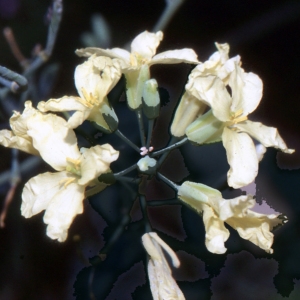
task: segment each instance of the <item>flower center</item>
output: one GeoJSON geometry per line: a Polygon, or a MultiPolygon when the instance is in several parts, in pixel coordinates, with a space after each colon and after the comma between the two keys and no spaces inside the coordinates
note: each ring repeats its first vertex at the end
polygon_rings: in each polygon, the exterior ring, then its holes
{"type": "Polygon", "coordinates": [[[66,171],[78,176],[81,176],[81,161],[79,160],[75,160],[71,158],[67,157],[66,159],[68,164],[66,168],[66,171]]]}
{"type": "Polygon", "coordinates": [[[80,160],[76,160],[68,157],[66,159],[67,163],[66,170],[68,172],[73,174],[71,175],[76,175],[73,177],[67,177],[61,180],[60,183],[64,185],[64,187],[65,189],[68,185],[77,180],[76,176],[77,177],[81,177],[81,162],[80,160]]]}
{"type": "Polygon", "coordinates": [[[94,96],[91,92],[89,94],[82,86],[81,90],[84,97],[85,98],[80,98],[80,100],[79,101],[84,105],[89,108],[94,108],[92,107],[96,106],[100,105],[100,102],[98,98],[94,96]]]}
{"type": "Polygon", "coordinates": [[[227,122],[227,126],[229,126],[230,127],[235,125],[248,119],[247,116],[243,116],[242,113],[243,115],[243,111],[244,110],[240,109],[235,112],[232,112],[230,113],[231,117],[230,115],[230,120],[231,121],[227,122]]]}
{"type": "Polygon", "coordinates": [[[147,59],[143,57],[139,54],[135,52],[130,54],[130,62],[131,66],[136,67],[140,66],[147,63],[147,59]]]}

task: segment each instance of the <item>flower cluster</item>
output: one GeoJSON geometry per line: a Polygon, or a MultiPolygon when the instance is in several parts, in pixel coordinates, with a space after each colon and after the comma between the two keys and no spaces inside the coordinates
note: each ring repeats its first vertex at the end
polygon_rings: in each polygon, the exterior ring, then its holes
{"type": "MultiPolygon", "coordinates": [[[[31,178],[25,185],[22,195],[21,214],[27,218],[45,210],[44,221],[47,225],[47,235],[61,242],[66,240],[69,228],[75,216],[83,212],[83,200],[87,196],[101,191],[110,183],[99,181],[100,176],[111,171],[110,164],[118,159],[119,153],[109,144],[100,145],[79,149],[74,130],[86,120],[92,122],[98,129],[107,134],[117,132],[120,137],[125,138],[118,130],[118,118],[108,99],[108,94],[116,85],[123,74],[126,81],[127,103],[130,109],[136,111],[139,119],[141,142],[140,147],[127,140],[129,145],[139,152],[141,157],[134,166],[118,174],[112,174],[115,180],[135,168],[144,177],[155,175],[176,190],[179,199],[197,212],[202,216],[206,232],[205,243],[208,250],[213,253],[220,254],[226,252],[225,243],[230,235],[225,223],[235,229],[242,238],[250,241],[265,251],[272,253],[273,235],[271,229],[282,222],[276,214],[262,214],[252,211],[255,201],[250,194],[227,200],[223,199],[221,192],[200,183],[186,181],[179,186],[171,182],[159,172],[159,168],[169,151],[189,141],[200,145],[222,141],[230,168],[228,172],[228,185],[234,188],[239,188],[252,183],[258,172],[258,165],[267,147],[274,147],[286,153],[292,153],[278,133],[276,128],[266,126],[261,123],[248,120],[248,115],[256,109],[262,97],[263,83],[255,73],[245,72],[241,65],[241,56],[229,57],[229,45],[216,43],[217,51],[206,61],[202,63],[198,61],[196,53],[191,49],[172,50],[156,54],[156,50],[163,37],[163,32],[151,33],[144,31],[131,42],[131,52],[118,48],[109,49],[93,48],[80,49],[75,52],[80,56],[87,57],[86,61],[76,67],[74,78],[78,96],[68,96],[39,102],[36,110],[28,100],[23,113],[15,112],[10,120],[11,131],[7,130],[0,131],[0,145],[18,149],[34,155],[38,155],[54,169],[54,173],[47,172],[31,178]],[[178,142],[156,152],[150,144],[152,130],[148,130],[148,138],[146,143],[142,125],[142,110],[150,125],[159,114],[160,102],[157,81],[150,76],[150,67],[154,64],[176,64],[187,63],[196,65],[190,74],[183,94],[177,107],[170,129],[171,134],[178,142]],[[68,112],[71,116],[66,120],[52,112],[68,112]],[[261,144],[261,154],[257,153],[253,138],[261,144]]],[[[142,236],[143,245],[150,257],[148,268],[151,289],[154,299],[185,299],[172,276],[171,270],[164,256],[163,249],[170,255],[174,266],[178,268],[179,262],[174,252],[153,231],[142,236]]]]}

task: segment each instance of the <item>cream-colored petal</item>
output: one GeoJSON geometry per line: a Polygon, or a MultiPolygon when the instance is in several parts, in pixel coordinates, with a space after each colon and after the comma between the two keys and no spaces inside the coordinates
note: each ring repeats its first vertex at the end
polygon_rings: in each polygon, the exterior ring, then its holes
{"type": "Polygon", "coordinates": [[[116,161],[119,155],[119,151],[116,151],[112,146],[108,144],[99,145],[89,148],[90,149],[85,148],[81,148],[82,155],[81,162],[81,177],[78,181],[78,184],[83,185],[87,185],[93,180],[109,170],[111,162],[116,161]]]}
{"type": "Polygon", "coordinates": [[[89,57],[95,54],[95,55],[100,56],[106,56],[112,58],[116,58],[123,62],[126,66],[130,64],[130,53],[127,51],[123,49],[119,48],[108,49],[104,49],[92,47],[86,47],[88,48],[79,49],[74,52],[79,56],[88,57],[89,57]]]}
{"type": "Polygon", "coordinates": [[[29,218],[39,213],[47,208],[50,202],[56,195],[60,190],[64,189],[64,184],[63,180],[70,176],[65,172],[59,172],[53,173],[47,172],[36,176],[30,179],[25,185],[22,194],[21,214],[26,218],[29,218]]]}
{"type": "Polygon", "coordinates": [[[129,107],[130,108],[134,110],[138,109],[142,104],[142,96],[145,82],[150,79],[150,74],[149,67],[146,63],[139,68],[134,71],[125,74],[126,82],[126,89],[127,103],[129,107]]]}
{"type": "Polygon", "coordinates": [[[243,69],[236,63],[234,65],[234,70],[231,74],[229,80],[229,85],[232,91],[232,100],[231,111],[233,112],[242,111],[243,115],[247,115],[256,109],[260,102],[262,97],[263,85],[262,81],[256,74],[252,73],[245,73],[243,69]]]}
{"type": "Polygon", "coordinates": [[[32,118],[28,122],[28,135],[32,137],[33,142],[33,146],[38,150],[42,158],[50,165],[55,169],[59,171],[65,170],[67,164],[66,159],[67,157],[75,160],[80,158],[80,153],[77,146],[77,139],[73,130],[69,129],[66,125],[67,124],[65,120],[53,114],[44,115],[32,118]]]}
{"type": "Polygon", "coordinates": [[[172,276],[172,272],[164,255],[162,248],[171,256],[173,263],[175,267],[179,267],[179,261],[176,255],[173,250],[160,239],[155,232],[151,232],[143,235],[142,238],[142,242],[146,250],[150,257],[148,264],[148,275],[150,283],[151,292],[154,300],[169,299],[180,300],[184,300],[185,298],[183,294],[179,288],[176,282],[172,276]]]}
{"type": "Polygon", "coordinates": [[[79,110],[74,112],[68,120],[67,123],[67,127],[71,129],[74,129],[81,125],[84,121],[88,119],[88,120],[93,121],[93,118],[91,118],[91,115],[93,111],[93,109],[86,109],[81,111],[79,110]]]}
{"type": "Polygon", "coordinates": [[[39,155],[39,152],[33,147],[31,138],[30,140],[19,136],[13,135],[15,134],[11,131],[7,130],[1,130],[0,133],[0,144],[5,147],[13,148],[35,155],[39,155]]]}
{"type": "Polygon", "coordinates": [[[228,239],[230,234],[228,230],[225,226],[223,222],[209,205],[203,204],[203,220],[206,232],[205,237],[205,244],[208,250],[213,253],[217,254],[221,254],[225,253],[227,249],[226,248],[224,244],[227,239],[228,239]]]}
{"type": "Polygon", "coordinates": [[[51,239],[56,239],[60,242],[66,241],[67,236],[69,227],[77,214],[81,214],[83,211],[83,207],[84,193],[85,187],[81,186],[76,183],[69,183],[66,187],[59,190],[59,191],[51,201],[46,209],[46,211],[43,219],[46,224],[48,224],[47,229],[47,234],[51,239]]]}
{"type": "Polygon", "coordinates": [[[254,207],[255,203],[256,203],[252,196],[250,195],[242,195],[235,198],[227,200],[223,199],[219,199],[218,201],[215,201],[215,199],[211,199],[211,204],[213,208],[217,211],[219,216],[221,220],[225,221],[233,217],[239,217],[241,218],[247,215],[249,209],[254,207]]]}
{"type": "Polygon", "coordinates": [[[31,101],[26,101],[24,105],[25,106],[24,110],[21,115],[20,113],[15,111],[9,121],[14,134],[23,138],[31,140],[28,135],[27,133],[28,127],[27,129],[27,124],[28,120],[32,118],[34,116],[41,113],[39,111],[32,107],[32,105],[31,101]]]}
{"type": "Polygon", "coordinates": [[[162,40],[163,38],[163,32],[159,31],[155,33],[151,33],[147,31],[144,31],[134,38],[134,39],[131,44],[131,53],[133,54],[137,54],[145,59],[146,59],[150,60],[155,54],[158,46],[162,40]]]}
{"type": "Polygon", "coordinates": [[[198,77],[193,80],[189,80],[186,86],[186,90],[194,96],[208,105],[211,106],[213,113],[219,120],[224,122],[230,120],[230,112],[231,98],[227,91],[225,86],[221,79],[215,76],[207,75],[209,76],[198,77]]]}
{"type": "Polygon", "coordinates": [[[176,111],[171,127],[171,132],[173,136],[180,137],[185,135],[185,131],[188,126],[199,116],[203,113],[207,106],[206,104],[200,101],[195,97],[189,93],[185,92],[181,98],[181,99],[177,108],[176,111]]]}
{"type": "Polygon", "coordinates": [[[226,221],[230,226],[237,230],[240,236],[245,239],[250,241],[261,248],[271,253],[274,251],[271,248],[273,242],[273,235],[270,231],[275,225],[281,224],[281,220],[279,220],[275,214],[261,214],[250,210],[255,204],[255,200],[248,196],[241,196],[234,199],[228,200],[223,200],[220,206],[220,217],[222,214],[222,220],[226,221]]]}
{"type": "Polygon", "coordinates": [[[226,127],[225,126],[222,137],[223,145],[226,149],[227,159],[230,166],[230,169],[227,174],[228,182],[229,186],[235,188],[239,188],[246,185],[250,184],[255,178],[257,174],[258,170],[258,160],[255,147],[253,142],[249,135],[245,133],[239,133],[226,127]]]}
{"type": "Polygon", "coordinates": [[[236,61],[239,63],[241,57],[237,56],[229,59],[229,44],[220,44],[216,43],[218,50],[210,56],[208,60],[204,62],[197,65],[192,71],[189,77],[189,80],[194,80],[194,78],[210,75],[218,76],[226,85],[228,82],[228,76],[233,70],[228,67],[229,61],[236,61]]]}
{"type": "Polygon", "coordinates": [[[197,56],[197,55],[193,49],[185,48],[184,49],[176,50],[171,50],[160,53],[154,56],[149,64],[149,65],[158,64],[169,64],[186,63],[195,64],[199,63],[197,56]]]}
{"type": "Polygon", "coordinates": [[[42,101],[38,103],[38,109],[43,112],[47,112],[50,111],[54,112],[75,111],[82,111],[87,109],[87,105],[84,105],[84,99],[83,101],[80,97],[68,96],[64,96],[64,97],[56,99],[50,99],[47,101],[42,101]]]}
{"type": "Polygon", "coordinates": [[[247,120],[247,121],[237,124],[236,127],[240,130],[247,133],[262,144],[263,146],[268,147],[273,147],[282,151],[289,154],[294,152],[294,149],[288,149],[285,143],[279,134],[277,129],[273,127],[270,127],[266,126],[259,122],[254,122],[247,120]]]}
{"type": "Polygon", "coordinates": [[[76,67],[74,76],[75,80],[75,85],[77,89],[79,95],[84,99],[85,97],[85,93],[95,98],[99,105],[112,88],[116,85],[121,76],[121,69],[119,65],[116,60],[112,60],[111,58],[102,56],[101,57],[97,57],[94,55],[82,64],[76,67]]]}
{"type": "Polygon", "coordinates": [[[239,235],[243,238],[250,241],[261,248],[271,253],[274,251],[271,248],[273,241],[273,235],[270,231],[275,225],[281,224],[281,220],[279,220],[275,214],[263,214],[257,213],[251,210],[255,204],[255,200],[249,195],[247,196],[240,196],[233,199],[225,200],[223,199],[216,202],[213,198],[211,203],[215,210],[218,214],[221,220],[225,222],[238,231],[239,235]]]}

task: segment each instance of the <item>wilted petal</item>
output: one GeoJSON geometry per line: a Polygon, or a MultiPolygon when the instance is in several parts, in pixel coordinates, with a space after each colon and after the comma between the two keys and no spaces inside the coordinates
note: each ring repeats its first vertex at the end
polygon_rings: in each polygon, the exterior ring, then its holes
{"type": "Polygon", "coordinates": [[[20,113],[15,111],[9,121],[10,122],[10,126],[12,129],[15,135],[22,137],[26,139],[30,139],[27,133],[28,130],[27,123],[32,117],[36,115],[41,114],[39,111],[32,107],[32,105],[31,101],[26,101],[24,105],[25,106],[24,110],[21,115],[20,113]]]}
{"type": "Polygon", "coordinates": [[[199,63],[197,56],[197,55],[193,49],[186,48],[184,49],[176,50],[172,50],[160,53],[154,56],[151,61],[149,65],[158,64],[168,64],[187,63],[191,63],[195,64],[199,63]]]}
{"type": "Polygon", "coordinates": [[[82,111],[87,109],[80,97],[66,96],[64,96],[64,97],[56,99],[50,99],[47,101],[40,101],[38,104],[38,109],[43,112],[53,111],[54,112],[58,112],[71,111],[75,110],[82,111]]]}
{"type": "Polygon", "coordinates": [[[131,53],[135,54],[135,53],[142,57],[143,58],[150,60],[155,54],[158,46],[163,38],[163,32],[159,31],[155,33],[151,33],[147,31],[145,31],[141,33],[132,41],[131,46],[131,53]]]}
{"type": "Polygon", "coordinates": [[[227,239],[228,239],[230,234],[229,233],[228,229],[225,227],[224,223],[209,205],[204,204],[203,207],[203,220],[205,227],[206,232],[205,237],[205,244],[208,250],[213,253],[217,254],[221,254],[225,253],[227,249],[226,248],[224,244],[227,239]]]}
{"type": "Polygon", "coordinates": [[[28,135],[32,137],[33,142],[33,146],[38,150],[42,158],[50,165],[55,169],[59,171],[65,170],[66,166],[66,158],[68,157],[76,160],[80,158],[80,153],[77,146],[77,139],[73,130],[69,129],[66,125],[66,121],[60,117],[53,114],[48,114],[44,115],[31,118],[28,122],[28,135]]]}
{"type": "Polygon", "coordinates": [[[243,69],[236,63],[234,65],[234,70],[231,74],[229,80],[229,85],[232,91],[232,101],[231,110],[232,112],[241,111],[246,116],[256,109],[260,102],[262,97],[263,84],[260,78],[256,74],[252,73],[245,73],[243,69]]]}
{"type": "Polygon", "coordinates": [[[116,58],[123,62],[127,64],[130,64],[130,53],[127,51],[123,49],[119,48],[108,49],[104,49],[93,47],[86,47],[88,48],[79,49],[74,52],[79,56],[88,57],[89,57],[95,54],[95,55],[100,56],[106,56],[112,58],[116,58]]]}
{"type": "Polygon", "coordinates": [[[168,299],[181,300],[185,299],[183,294],[179,288],[176,282],[172,276],[172,273],[167,261],[162,250],[162,248],[169,254],[172,260],[173,266],[178,268],[180,264],[179,260],[174,252],[166,243],[161,240],[155,232],[151,232],[143,235],[142,238],[143,245],[150,257],[148,265],[148,275],[150,283],[151,292],[154,300],[168,299]]]}
{"type": "Polygon", "coordinates": [[[202,101],[209,105],[212,109],[214,115],[221,121],[225,122],[230,119],[230,112],[231,98],[227,91],[225,86],[221,79],[215,76],[207,75],[209,76],[198,77],[193,80],[188,82],[186,86],[186,90],[201,101],[202,101]]]}
{"type": "Polygon", "coordinates": [[[277,215],[273,214],[261,214],[250,210],[255,204],[255,200],[250,196],[240,196],[233,199],[220,201],[218,205],[217,211],[219,211],[220,218],[227,223],[232,227],[237,230],[240,236],[245,239],[250,241],[264,250],[271,253],[274,251],[271,248],[273,242],[273,234],[269,231],[273,229],[273,227],[281,223],[281,220],[279,220],[277,215]]]}
{"type": "Polygon", "coordinates": [[[81,178],[77,181],[81,185],[87,185],[93,180],[109,170],[110,163],[118,159],[119,151],[116,151],[112,146],[108,144],[103,145],[99,145],[92,147],[88,149],[86,148],[81,148],[82,155],[81,162],[81,178]]]}
{"type": "Polygon", "coordinates": [[[63,188],[59,190],[57,194],[52,199],[47,208],[43,219],[46,225],[48,223],[47,230],[47,234],[51,239],[56,239],[60,242],[66,241],[68,230],[73,220],[77,214],[81,214],[83,211],[83,203],[85,186],[81,186],[76,183],[71,183],[63,188]]]}
{"type": "Polygon", "coordinates": [[[247,120],[247,121],[237,124],[236,126],[238,129],[247,133],[262,144],[263,146],[268,147],[273,147],[279,149],[284,152],[289,154],[294,152],[294,149],[288,149],[285,143],[279,134],[277,129],[273,127],[270,127],[266,126],[259,122],[254,122],[247,120]]]}
{"type": "Polygon", "coordinates": [[[227,160],[230,166],[230,169],[227,174],[229,187],[238,188],[250,184],[255,178],[257,174],[258,170],[258,160],[255,147],[253,142],[251,138],[245,133],[239,133],[233,130],[229,129],[225,127],[223,132],[222,139],[224,148],[225,147],[227,156],[227,160]]]}
{"type": "Polygon", "coordinates": [[[35,155],[39,155],[39,152],[33,147],[32,142],[32,141],[22,137],[14,135],[15,134],[11,131],[7,130],[1,130],[0,133],[0,144],[5,147],[13,148],[35,155]]]}

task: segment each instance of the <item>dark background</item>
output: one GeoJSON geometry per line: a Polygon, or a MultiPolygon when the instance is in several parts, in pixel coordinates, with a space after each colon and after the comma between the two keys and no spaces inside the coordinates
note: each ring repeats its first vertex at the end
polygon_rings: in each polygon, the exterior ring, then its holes
{"type": "MultiPolygon", "coordinates": [[[[178,253],[187,270],[176,275],[187,299],[284,299],[299,299],[300,291],[300,234],[298,216],[300,212],[300,172],[300,140],[299,136],[300,122],[300,80],[299,76],[300,60],[300,1],[241,1],[237,0],[219,1],[186,0],[164,32],[164,39],[158,51],[188,47],[193,48],[197,53],[200,61],[204,61],[215,51],[214,42],[228,42],[231,47],[230,56],[241,55],[244,69],[258,74],[264,82],[264,96],[258,109],[250,116],[250,120],[261,121],[266,125],[276,127],[290,148],[296,148],[296,153],[290,156],[281,154],[270,148],[261,164],[256,182],[258,203],[265,199],[274,209],[287,215],[290,221],[275,233],[274,255],[269,255],[242,240],[232,230],[228,245],[228,255],[209,255],[204,246],[202,222],[200,218],[177,205],[170,207],[168,218],[160,208],[149,209],[150,219],[154,228],[161,231],[166,242],[169,235],[182,243],[169,244],[178,251],[182,244],[191,242],[193,246],[178,253]],[[193,244],[194,239],[198,239],[197,244],[193,244]]],[[[45,234],[45,226],[42,221],[42,214],[27,220],[20,215],[22,185],[31,177],[45,170],[45,166],[41,165],[38,170],[30,170],[23,180],[8,213],[5,228],[0,230],[0,299],[73,299],[73,284],[79,271],[86,267],[85,272],[89,272],[88,259],[96,255],[104,244],[103,229],[119,217],[113,212],[109,221],[93,210],[89,202],[85,201],[85,213],[77,217],[69,232],[69,239],[63,244],[50,240],[45,234]],[[73,240],[74,234],[82,238],[78,241],[73,240]]],[[[121,47],[141,32],[153,28],[164,7],[164,0],[135,0],[117,1],[65,0],[64,13],[54,52],[48,64],[58,63],[59,69],[50,97],[59,97],[76,93],[73,81],[74,67],[83,61],[74,54],[75,49],[83,47],[80,38],[82,33],[90,30],[90,16],[95,13],[101,13],[106,19],[112,31],[112,47],[121,47]]],[[[51,1],[23,0],[0,0],[0,27],[11,26],[22,51],[28,58],[36,42],[45,45],[47,33],[47,11],[51,1]]],[[[225,153],[221,145],[204,146],[200,155],[198,147],[186,146],[181,150],[185,158],[184,163],[179,153],[170,158],[165,172],[180,162],[190,170],[190,179],[217,187],[229,167],[225,163],[225,153]]],[[[162,109],[162,114],[157,124],[153,145],[157,148],[163,147],[167,137],[167,126],[171,113],[181,92],[189,70],[188,65],[174,66],[154,66],[151,73],[170,94],[170,103],[162,109]]],[[[137,286],[147,283],[141,259],[127,272],[120,276],[109,297],[100,296],[96,299],[148,299],[141,287],[131,296],[137,286]]],[[[0,64],[17,71],[22,71],[8,48],[4,38],[0,38],[0,64]]],[[[11,152],[1,148],[0,166],[3,171],[9,169],[11,152]]],[[[120,115],[120,126],[132,125],[132,117],[124,108],[117,108],[120,115]]],[[[102,198],[108,197],[111,208],[119,210],[117,193],[109,191],[102,198]]],[[[88,283],[88,276],[81,272],[76,291],[84,290],[88,283]]],[[[186,174],[182,167],[177,178],[169,171],[171,180],[180,181],[186,174]]],[[[119,251],[137,248],[137,240],[131,244],[125,243],[119,251]]],[[[102,278],[96,276],[92,284],[101,290],[102,278]]],[[[6,122],[10,115],[2,115],[2,128],[8,128],[6,122]]],[[[7,184],[0,189],[2,200],[6,196],[7,184]]],[[[229,198],[232,191],[225,187],[223,196],[229,198]]],[[[88,294],[83,292],[77,299],[89,299],[88,294]]],[[[120,157],[125,165],[129,159],[124,155],[120,157]]],[[[150,193],[149,198],[158,196],[150,193]]],[[[140,219],[138,214],[132,218],[140,219]]]]}

